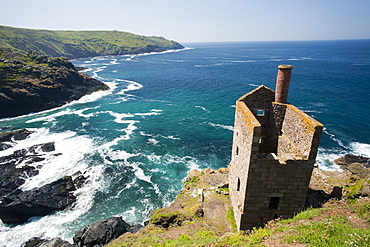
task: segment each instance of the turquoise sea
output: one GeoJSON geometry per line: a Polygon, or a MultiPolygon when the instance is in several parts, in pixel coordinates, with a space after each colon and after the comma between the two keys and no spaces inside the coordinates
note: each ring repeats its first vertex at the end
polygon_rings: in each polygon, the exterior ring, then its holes
{"type": "Polygon", "coordinates": [[[55,142],[56,151],[42,154],[45,160],[34,164],[39,166],[39,175],[28,179],[21,189],[25,190],[44,185],[64,176],[80,171],[88,177],[88,182],[76,192],[77,202],[71,207],[44,217],[36,217],[21,226],[10,226],[0,223],[0,246],[17,246],[35,236],[49,238],[58,236],[71,242],[75,230],[102,218],[121,216],[129,223],[141,223],[148,219],[153,210],[171,204],[181,187],[188,170],[226,167],[230,161],[235,104],[238,98],[262,84],[274,90],[278,64],[293,64],[289,101],[323,123],[325,127],[317,160],[321,169],[338,169],[330,162],[347,153],[370,157],[370,40],[345,40],[338,41],[197,43],[185,44],[186,49],[167,52],[128,56],[111,56],[80,59],[73,61],[76,66],[86,67],[86,73],[108,84],[112,90],[92,94],[59,108],[15,118],[0,120],[0,129],[9,130],[24,128],[34,131],[30,138],[18,142],[11,148],[0,152],[0,156],[11,154],[16,150],[51,141],[55,142]]]}

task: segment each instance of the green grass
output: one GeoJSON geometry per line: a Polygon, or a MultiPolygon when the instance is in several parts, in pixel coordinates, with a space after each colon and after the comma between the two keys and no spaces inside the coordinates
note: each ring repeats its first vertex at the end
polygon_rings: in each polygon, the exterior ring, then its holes
{"type": "Polygon", "coordinates": [[[0,26],[0,45],[14,48],[22,50],[26,52],[30,50],[34,51],[40,54],[55,56],[64,56],[71,58],[104,55],[110,55],[135,53],[138,48],[144,48],[148,46],[152,46],[164,48],[164,50],[171,49],[178,49],[183,47],[175,41],[168,40],[162,37],[148,36],[142,36],[126,32],[114,31],[56,31],[16,28],[5,26],[0,26]]]}
{"type": "Polygon", "coordinates": [[[335,247],[340,246],[370,246],[370,229],[360,229],[352,227],[348,222],[341,217],[336,218],[328,218],[324,221],[316,222],[310,222],[303,224],[301,224],[295,228],[296,234],[293,234],[286,237],[286,241],[291,244],[297,242],[304,243],[310,246],[331,246],[335,247]]]}

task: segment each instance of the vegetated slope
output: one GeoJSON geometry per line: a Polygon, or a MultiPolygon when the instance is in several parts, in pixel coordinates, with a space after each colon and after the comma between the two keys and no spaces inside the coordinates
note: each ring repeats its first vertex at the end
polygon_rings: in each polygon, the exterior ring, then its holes
{"type": "Polygon", "coordinates": [[[121,31],[62,31],[40,30],[19,28],[15,28],[6,26],[0,26],[0,45],[15,48],[26,52],[30,51],[34,51],[40,54],[54,56],[64,56],[68,58],[78,58],[105,55],[114,55],[135,54],[153,52],[159,52],[174,49],[181,49],[185,47],[174,41],[168,40],[162,37],[150,36],[143,36],[121,31]]]}
{"type": "Polygon", "coordinates": [[[83,73],[78,72],[74,66],[68,59],[63,57],[55,58],[43,55],[38,55],[33,52],[26,53],[12,48],[4,47],[0,46],[0,118],[7,117],[12,117],[53,108],[78,99],[85,95],[98,90],[106,90],[110,88],[103,83],[83,73]]]}
{"type": "MultiPolygon", "coordinates": [[[[324,173],[315,167],[311,188],[318,189],[318,199],[326,199],[321,208],[309,208],[290,219],[279,219],[270,221],[262,228],[255,228],[249,231],[237,231],[227,187],[228,170],[224,168],[214,171],[208,168],[202,171],[191,171],[185,181],[184,186],[174,202],[168,207],[154,211],[148,225],[138,233],[126,233],[106,246],[112,247],[135,246],[220,246],[228,247],[233,246],[311,246],[321,247],[326,246],[370,246],[370,198],[359,191],[360,198],[353,198],[352,188],[365,183],[363,179],[352,181],[357,177],[352,173],[346,173],[351,179],[344,178],[342,173],[324,173]],[[341,200],[329,199],[334,186],[330,182],[334,174],[337,178],[335,185],[340,181],[343,187],[343,196],[341,200]]],[[[364,179],[370,183],[370,177],[364,179]]]]}

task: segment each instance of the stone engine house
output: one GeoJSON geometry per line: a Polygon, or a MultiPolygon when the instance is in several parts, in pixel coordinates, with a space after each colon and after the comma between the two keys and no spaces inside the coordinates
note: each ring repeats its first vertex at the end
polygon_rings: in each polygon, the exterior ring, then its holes
{"type": "Polygon", "coordinates": [[[310,180],[318,149],[323,126],[322,124],[287,102],[292,66],[288,65],[279,65],[275,92],[264,86],[259,87],[237,100],[235,118],[232,154],[229,170],[229,185],[231,201],[238,230],[245,230],[264,225],[268,221],[279,217],[286,218],[292,217],[304,207],[310,180]]]}

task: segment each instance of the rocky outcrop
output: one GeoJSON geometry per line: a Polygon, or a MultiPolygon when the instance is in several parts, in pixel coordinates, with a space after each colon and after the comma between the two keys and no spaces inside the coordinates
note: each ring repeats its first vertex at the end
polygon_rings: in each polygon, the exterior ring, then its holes
{"type": "Polygon", "coordinates": [[[76,231],[73,238],[74,244],[72,244],[60,238],[53,238],[49,240],[45,239],[42,239],[38,237],[34,237],[24,243],[21,247],[85,247],[99,247],[104,246],[113,240],[117,238],[123,234],[128,232],[135,233],[145,227],[139,224],[134,225],[130,225],[123,220],[122,217],[112,217],[97,221],[86,226],[76,231]]]}
{"type": "Polygon", "coordinates": [[[367,167],[368,165],[369,158],[348,154],[334,161],[337,164],[341,166],[342,171],[322,171],[316,167],[313,171],[309,188],[306,204],[307,206],[320,207],[328,201],[333,199],[340,200],[342,199],[347,200],[354,200],[358,198],[370,196],[370,168],[367,167]]]}
{"type": "Polygon", "coordinates": [[[26,53],[10,48],[0,46],[0,118],[17,116],[49,109],[60,106],[68,102],[78,99],[87,94],[100,90],[105,90],[109,89],[107,85],[83,73],[79,72],[69,60],[63,57],[55,58],[30,52],[26,53]]]}
{"type": "MultiPolygon", "coordinates": [[[[72,192],[77,188],[81,187],[86,180],[82,173],[73,174],[73,178],[69,176],[63,178],[39,188],[26,191],[19,190],[19,187],[24,184],[27,178],[38,175],[38,170],[42,165],[41,161],[46,159],[42,156],[46,153],[55,151],[55,147],[54,142],[49,142],[30,146],[30,147],[15,151],[11,154],[6,156],[0,157],[0,219],[7,224],[20,224],[26,222],[30,217],[37,216],[44,216],[56,210],[61,210],[72,204],[76,199],[72,192]]],[[[32,132],[26,129],[4,132],[0,134],[0,145],[4,150],[15,145],[15,141],[26,139],[32,132]]]]}
{"type": "Polygon", "coordinates": [[[49,240],[42,239],[37,237],[33,237],[26,242],[21,245],[21,247],[74,247],[76,246],[69,243],[69,242],[57,237],[49,240]]]}
{"type": "MultiPolygon", "coordinates": [[[[25,181],[25,179],[36,175],[38,174],[39,162],[44,160],[43,154],[56,150],[53,142],[34,145],[27,148],[14,151],[12,154],[0,157],[0,198],[18,189],[25,181]]],[[[15,145],[16,142],[27,138],[32,132],[26,129],[20,129],[22,130],[9,131],[0,133],[0,144],[1,150],[5,150],[15,145]]]]}
{"type": "Polygon", "coordinates": [[[56,210],[62,210],[76,201],[76,197],[72,193],[76,188],[71,177],[67,176],[41,187],[26,191],[16,190],[9,194],[1,198],[0,207],[0,219],[7,224],[20,224],[25,222],[30,218],[36,216],[44,216],[56,210]]]}
{"type": "Polygon", "coordinates": [[[131,226],[127,223],[120,217],[113,217],[111,218],[103,219],[90,224],[86,227],[81,228],[80,230],[76,231],[73,239],[76,246],[81,247],[94,247],[103,246],[108,243],[122,235],[123,233],[130,232],[134,232],[136,226],[131,226]]]}
{"type": "Polygon", "coordinates": [[[349,154],[347,154],[343,157],[339,158],[334,161],[334,163],[340,166],[344,169],[346,169],[346,167],[354,163],[359,163],[363,165],[368,168],[370,168],[370,158],[349,154]]]}

